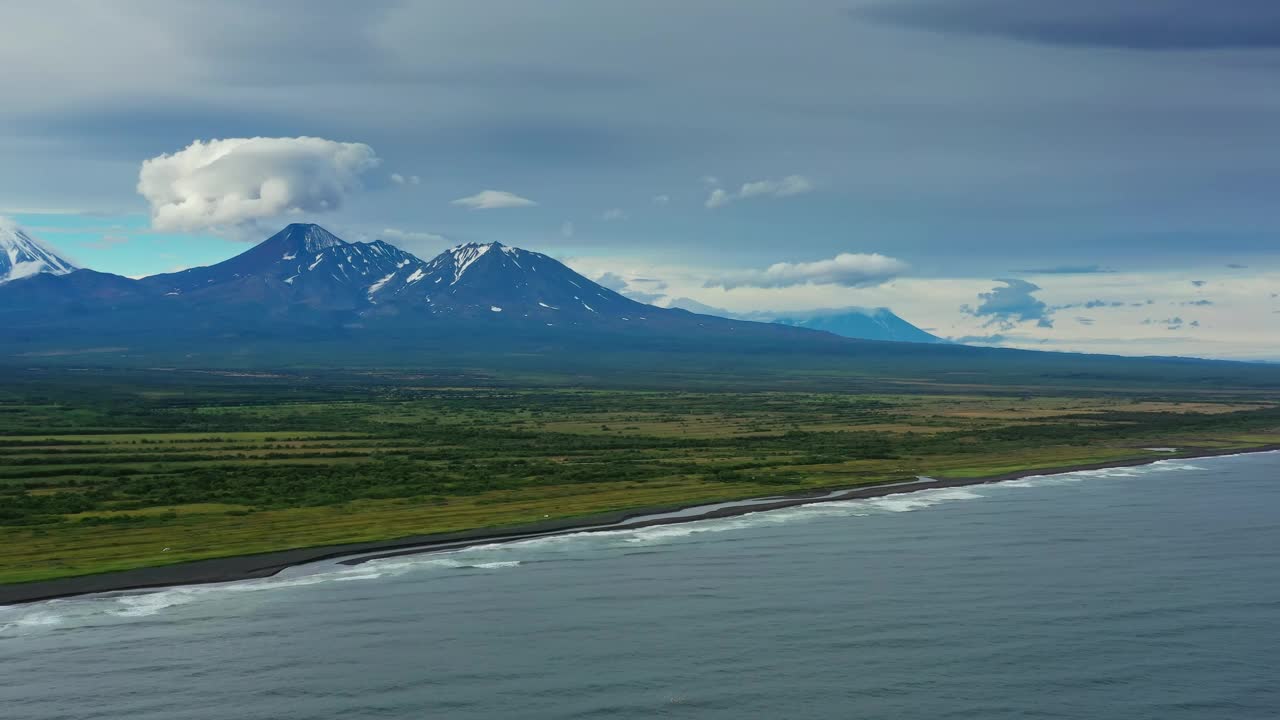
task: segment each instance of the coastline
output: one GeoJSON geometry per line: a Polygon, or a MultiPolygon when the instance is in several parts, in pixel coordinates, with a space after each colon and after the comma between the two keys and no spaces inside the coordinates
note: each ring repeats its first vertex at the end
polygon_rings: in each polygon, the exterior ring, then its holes
{"type": "Polygon", "coordinates": [[[391,557],[457,550],[476,545],[512,542],[571,533],[604,532],[723,518],[810,504],[889,496],[933,489],[981,485],[1031,477],[1113,468],[1141,466],[1165,460],[1182,460],[1280,451],[1278,444],[1239,449],[1193,449],[1152,457],[1027,470],[972,478],[936,478],[868,485],[833,491],[814,490],[770,497],[726,502],[635,509],[496,528],[485,528],[395,539],[305,548],[250,555],[208,559],[170,565],[0,586],[0,605],[16,605],[86,595],[238,581],[271,577],[290,567],[343,558],[339,564],[354,565],[391,557]]]}

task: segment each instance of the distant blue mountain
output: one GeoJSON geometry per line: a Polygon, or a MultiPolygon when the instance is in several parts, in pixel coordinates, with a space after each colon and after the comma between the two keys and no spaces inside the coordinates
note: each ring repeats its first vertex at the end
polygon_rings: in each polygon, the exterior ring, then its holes
{"type": "Polygon", "coordinates": [[[884,341],[924,343],[942,343],[946,341],[923,330],[906,321],[887,308],[867,308],[853,307],[782,313],[761,312],[737,313],[707,305],[688,298],[678,298],[672,302],[672,306],[698,313],[734,319],[757,322],[766,322],[827,332],[849,338],[884,341]]]}

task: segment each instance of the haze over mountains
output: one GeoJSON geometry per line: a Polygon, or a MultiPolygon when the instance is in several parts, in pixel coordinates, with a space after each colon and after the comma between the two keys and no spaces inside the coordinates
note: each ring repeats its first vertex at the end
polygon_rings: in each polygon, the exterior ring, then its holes
{"type": "Polygon", "coordinates": [[[802,312],[787,312],[783,313],[759,311],[746,313],[735,313],[726,309],[713,307],[688,298],[677,298],[670,305],[694,312],[749,321],[775,323],[823,331],[850,338],[902,342],[929,343],[941,343],[946,341],[906,321],[886,307],[870,308],[851,307],[838,309],[821,309],[802,312]]]}

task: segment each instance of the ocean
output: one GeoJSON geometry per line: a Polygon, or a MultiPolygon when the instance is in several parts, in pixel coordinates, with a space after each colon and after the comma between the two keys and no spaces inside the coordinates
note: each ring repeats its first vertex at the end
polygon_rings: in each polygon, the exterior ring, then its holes
{"type": "Polygon", "coordinates": [[[296,568],[272,579],[55,601],[0,609],[0,717],[10,720],[249,718],[271,719],[434,718],[1061,718],[1139,720],[1280,718],[1280,452],[1159,463],[853,501],[824,503],[722,519],[604,533],[575,534],[348,566],[331,562],[296,568]]]}

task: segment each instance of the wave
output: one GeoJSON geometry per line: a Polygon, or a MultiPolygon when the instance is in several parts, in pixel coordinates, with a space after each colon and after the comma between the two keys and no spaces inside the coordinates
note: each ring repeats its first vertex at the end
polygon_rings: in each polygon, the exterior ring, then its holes
{"type": "MultiPolygon", "coordinates": [[[[1064,473],[1027,476],[1023,478],[1001,482],[992,486],[1014,488],[1027,488],[1048,487],[1078,483],[1093,479],[1132,478],[1139,477],[1153,473],[1191,471],[1201,471],[1206,469],[1187,460],[1158,460],[1144,465],[1128,466],[1075,471],[1064,473]]],[[[1220,456],[1223,457],[1238,457],[1238,455],[1220,456]]]]}
{"type": "Polygon", "coordinates": [[[467,571],[509,569],[523,564],[518,560],[467,562],[436,554],[369,562],[363,565],[338,569],[324,567],[296,576],[280,575],[266,579],[204,585],[175,587],[158,590],[110,594],[53,600],[34,604],[0,608],[0,638],[67,625],[78,627],[154,616],[168,610],[198,602],[240,595],[335,583],[366,581],[398,576],[416,570],[430,568],[467,571]]]}
{"type": "Polygon", "coordinates": [[[826,518],[853,517],[920,511],[940,505],[982,499],[993,489],[1049,487],[1100,479],[1131,478],[1153,473],[1197,471],[1205,468],[1184,460],[1168,459],[1140,466],[1109,468],[1028,477],[994,484],[953,488],[928,488],[907,493],[864,499],[819,502],[719,519],[697,520],[682,523],[590,532],[576,532],[505,543],[497,542],[452,551],[373,560],[353,567],[334,563],[300,566],[270,578],[219,584],[175,587],[152,591],[109,594],[47,601],[28,605],[0,607],[0,639],[63,626],[125,621],[153,616],[170,609],[209,599],[331,583],[376,580],[431,569],[468,572],[504,570],[519,567],[525,560],[510,558],[512,554],[581,553],[583,540],[630,549],[638,545],[665,545],[700,535],[758,528],[826,518]]]}

